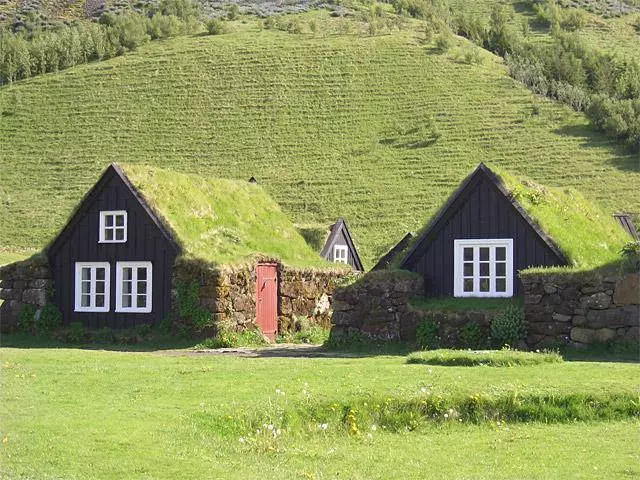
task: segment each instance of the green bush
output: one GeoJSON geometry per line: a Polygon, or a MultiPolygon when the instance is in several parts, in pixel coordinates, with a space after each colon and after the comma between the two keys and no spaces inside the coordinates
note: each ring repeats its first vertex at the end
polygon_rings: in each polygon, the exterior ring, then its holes
{"type": "Polygon", "coordinates": [[[50,332],[58,328],[62,325],[62,315],[58,307],[54,303],[49,303],[41,310],[40,314],[35,323],[36,330],[43,333],[50,332]]]}
{"type": "Polygon", "coordinates": [[[441,52],[445,52],[452,48],[455,43],[454,37],[452,33],[449,29],[444,29],[436,38],[436,45],[437,49],[441,52]]]}
{"type": "Polygon", "coordinates": [[[521,307],[513,305],[509,305],[505,311],[494,317],[491,323],[491,338],[495,345],[501,347],[505,345],[515,347],[526,338],[527,333],[525,324],[524,311],[521,307]]]}
{"type": "Polygon", "coordinates": [[[207,30],[210,35],[219,35],[228,33],[229,31],[228,25],[224,21],[213,18],[215,19],[210,19],[206,22],[206,26],[207,30]]]}
{"type": "Polygon", "coordinates": [[[104,344],[109,344],[113,343],[115,339],[113,331],[108,327],[103,327],[103,328],[94,332],[92,336],[92,340],[97,343],[104,344]]]}
{"type": "Polygon", "coordinates": [[[37,309],[34,305],[29,304],[25,304],[22,308],[19,314],[17,323],[17,327],[20,332],[29,333],[33,333],[35,325],[35,320],[37,309]]]}
{"type": "Polygon", "coordinates": [[[67,337],[69,342],[74,343],[80,343],[84,340],[85,336],[85,330],[83,324],[80,322],[74,322],[70,324],[70,328],[67,337]]]}
{"type": "Polygon", "coordinates": [[[230,20],[236,20],[240,15],[240,11],[238,5],[234,3],[230,5],[227,11],[227,18],[230,20]]]}
{"type": "Polygon", "coordinates": [[[640,272],[640,241],[631,241],[624,245],[620,252],[620,253],[623,258],[623,269],[629,271],[640,272]]]}
{"type": "Polygon", "coordinates": [[[430,350],[440,348],[441,344],[441,338],[439,335],[440,324],[439,317],[433,316],[427,318],[418,325],[416,331],[416,343],[419,348],[424,349],[428,349],[430,350]]]}
{"type": "Polygon", "coordinates": [[[158,325],[158,330],[162,333],[163,333],[167,334],[171,332],[173,327],[173,317],[171,313],[169,313],[162,319],[158,325]]]}
{"type": "Polygon", "coordinates": [[[477,350],[486,348],[489,343],[488,335],[478,322],[472,321],[463,326],[460,330],[459,335],[459,340],[461,348],[467,348],[477,350]]]}

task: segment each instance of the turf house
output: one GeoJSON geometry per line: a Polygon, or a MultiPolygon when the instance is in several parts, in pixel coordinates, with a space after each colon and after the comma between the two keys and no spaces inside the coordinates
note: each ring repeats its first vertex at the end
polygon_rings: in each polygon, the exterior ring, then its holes
{"type": "MultiPolygon", "coordinates": [[[[79,322],[86,328],[128,328],[143,324],[156,324],[171,316],[203,330],[223,322],[239,331],[258,327],[272,340],[279,330],[295,328],[295,318],[303,316],[315,322],[328,324],[331,294],[336,280],[352,269],[327,262],[311,249],[277,205],[258,184],[220,179],[210,179],[149,167],[111,164],[73,213],[63,229],[38,258],[3,267],[0,274],[5,283],[35,284],[34,278],[22,279],[26,272],[46,272],[34,275],[47,286],[47,297],[35,302],[41,307],[52,301],[61,311],[64,325],[79,322]]],[[[3,324],[18,316],[21,303],[9,293],[4,292],[3,324]]]]}
{"type": "Polygon", "coordinates": [[[424,279],[424,294],[430,297],[512,297],[520,294],[522,289],[517,272],[534,267],[570,266],[583,269],[594,268],[616,259],[621,245],[632,239],[612,218],[586,203],[578,193],[569,189],[554,189],[541,186],[529,180],[517,180],[505,173],[498,174],[481,163],[461,184],[417,237],[400,263],[400,268],[420,274],[424,279]]]}
{"type": "Polygon", "coordinates": [[[346,222],[343,218],[339,218],[336,223],[331,226],[330,232],[327,238],[320,254],[323,258],[331,262],[347,264],[357,271],[363,272],[364,269],[346,222]]]}

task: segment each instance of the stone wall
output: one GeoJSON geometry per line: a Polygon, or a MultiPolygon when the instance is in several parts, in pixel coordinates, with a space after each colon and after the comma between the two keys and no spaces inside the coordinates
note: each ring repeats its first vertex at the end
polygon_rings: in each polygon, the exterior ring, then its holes
{"type": "MultiPolygon", "coordinates": [[[[256,276],[255,265],[215,268],[195,262],[184,262],[178,262],[174,271],[174,310],[177,314],[177,297],[178,283],[187,284],[197,280],[199,287],[199,306],[212,313],[214,323],[226,322],[239,332],[257,328],[255,321],[256,315],[256,276]]],[[[278,265],[279,288],[278,297],[278,332],[296,330],[296,317],[306,317],[309,325],[318,325],[328,327],[330,324],[332,295],[338,281],[349,274],[343,271],[327,270],[305,270],[286,267],[278,265]]]]}
{"type": "Polygon", "coordinates": [[[415,325],[417,321],[417,313],[412,311],[409,306],[409,298],[423,293],[423,278],[410,272],[387,270],[380,270],[367,274],[350,285],[336,290],[334,295],[331,337],[334,339],[361,334],[377,340],[408,340],[412,329],[415,338],[415,325]]]}
{"type": "Polygon", "coordinates": [[[13,332],[17,324],[20,313],[25,305],[34,305],[39,310],[47,304],[53,285],[51,271],[45,259],[38,257],[0,267],[0,299],[2,303],[0,307],[0,328],[3,333],[13,332]]]}
{"type": "Polygon", "coordinates": [[[547,343],[572,343],[578,346],[595,343],[621,340],[636,342],[640,342],[640,272],[631,274],[606,277],[584,274],[526,274],[521,277],[524,289],[525,317],[528,323],[528,345],[533,347],[547,343]]]}

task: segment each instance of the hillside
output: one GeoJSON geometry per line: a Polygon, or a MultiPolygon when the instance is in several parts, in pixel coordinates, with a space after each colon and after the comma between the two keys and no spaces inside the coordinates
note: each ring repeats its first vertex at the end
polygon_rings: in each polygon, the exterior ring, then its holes
{"type": "MultiPolygon", "coordinates": [[[[292,34],[258,29],[251,21],[234,34],[211,37],[184,37],[147,45],[134,54],[20,82],[0,89],[0,245],[14,249],[40,249],[65,220],[68,213],[111,161],[152,164],[185,172],[244,180],[253,175],[296,224],[330,224],[340,215],[347,219],[367,267],[407,231],[419,228],[472,168],[482,160],[550,186],[571,186],[601,203],[607,211],[622,210],[640,211],[637,187],[640,183],[639,160],[589,128],[585,119],[568,108],[535,96],[506,75],[500,61],[488,55],[481,65],[467,65],[452,54],[440,54],[411,30],[378,36],[292,34]]],[[[460,40],[460,49],[475,48],[460,40]]]]}

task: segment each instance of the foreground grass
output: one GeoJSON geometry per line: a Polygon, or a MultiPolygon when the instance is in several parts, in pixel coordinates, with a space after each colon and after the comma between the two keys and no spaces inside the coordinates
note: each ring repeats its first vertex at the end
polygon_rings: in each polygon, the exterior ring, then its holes
{"type": "Polygon", "coordinates": [[[489,351],[456,350],[446,349],[439,349],[439,350],[416,352],[409,355],[407,359],[407,364],[418,364],[452,366],[482,366],[505,367],[528,365],[537,365],[547,363],[559,363],[563,361],[562,356],[554,352],[527,352],[511,350],[489,351]]]}
{"type": "Polygon", "coordinates": [[[477,424],[446,419],[421,424],[411,433],[409,418],[397,411],[405,426],[390,432],[389,423],[369,424],[359,412],[354,413],[358,432],[352,436],[349,417],[341,421],[343,407],[376,410],[368,401],[413,400],[437,396],[445,401],[476,395],[494,398],[585,396],[602,399],[638,397],[638,364],[562,363],[499,369],[406,365],[404,356],[357,358],[241,358],[217,356],[171,356],[164,354],[106,352],[77,350],[3,349],[1,402],[3,467],[9,477],[152,478],[192,478],[197,477],[250,478],[259,474],[284,478],[393,478],[454,477],[493,478],[541,478],[583,475],[586,479],[638,475],[637,422],[626,416],[615,422],[552,424],[514,424],[487,420],[477,424]],[[267,424],[282,429],[274,438],[267,424]]]}
{"type": "MultiPolygon", "coordinates": [[[[230,35],[179,38],[150,44],[129,55],[0,88],[0,244],[19,248],[41,248],[64,223],[68,213],[111,161],[148,164],[200,175],[246,180],[253,175],[295,223],[329,225],[340,215],[347,219],[364,260],[369,266],[408,230],[418,230],[464,177],[482,160],[549,186],[573,186],[598,201],[608,210],[638,211],[640,204],[636,191],[640,178],[637,157],[625,154],[611,141],[589,129],[587,120],[570,109],[538,97],[508,77],[499,59],[489,56],[479,65],[467,65],[449,54],[437,54],[432,45],[424,45],[420,25],[374,37],[339,34],[292,34],[257,29],[253,24],[230,35]]],[[[326,19],[326,23],[340,24],[341,20],[326,19]]]]}

